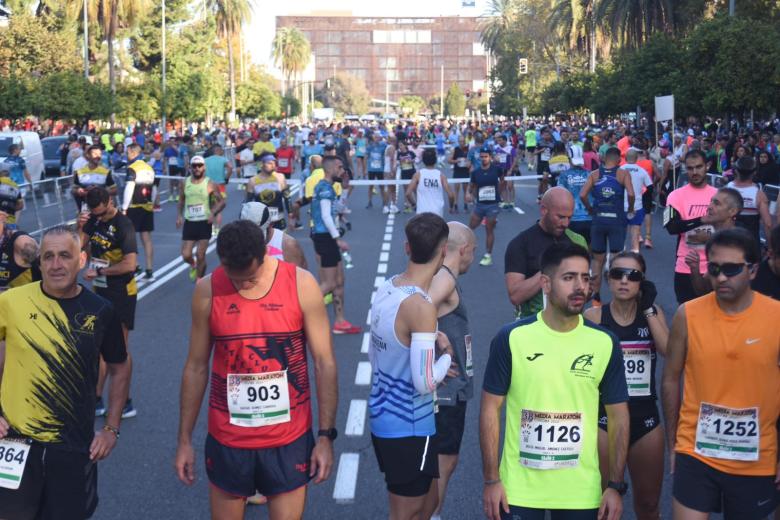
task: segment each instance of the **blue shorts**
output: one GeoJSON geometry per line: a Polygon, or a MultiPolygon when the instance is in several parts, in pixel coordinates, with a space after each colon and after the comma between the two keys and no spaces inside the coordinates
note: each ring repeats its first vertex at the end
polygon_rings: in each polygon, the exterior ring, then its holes
{"type": "Polygon", "coordinates": [[[641,208],[635,211],[635,215],[633,219],[628,220],[627,225],[641,226],[644,220],[645,212],[644,208],[641,208]]]}
{"type": "Polygon", "coordinates": [[[625,223],[622,221],[614,224],[609,224],[593,222],[591,228],[591,249],[593,253],[602,254],[607,251],[607,241],[609,244],[609,252],[616,253],[623,250],[627,231],[625,223]]]}
{"type": "Polygon", "coordinates": [[[490,204],[477,202],[473,209],[473,213],[479,217],[484,218],[495,219],[500,211],[498,203],[494,203],[490,204]]]}

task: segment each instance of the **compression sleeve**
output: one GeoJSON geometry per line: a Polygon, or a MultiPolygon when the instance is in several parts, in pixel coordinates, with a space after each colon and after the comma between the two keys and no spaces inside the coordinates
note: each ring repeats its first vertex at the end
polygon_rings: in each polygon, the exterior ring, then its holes
{"type": "Polygon", "coordinates": [[[702,225],[701,218],[699,217],[688,220],[683,220],[678,212],[669,204],[664,211],[663,216],[663,224],[665,228],[670,234],[677,235],[694,229],[702,225]]]}
{"type": "Polygon", "coordinates": [[[451,358],[450,354],[444,354],[434,362],[436,333],[412,333],[411,338],[410,358],[412,381],[415,388],[420,394],[428,394],[433,392],[438,384],[444,379],[451,364],[451,358]]]}
{"type": "MultiPolygon", "coordinates": [[[[152,188],[152,200],[153,202],[157,200],[158,188],[157,184],[154,184],[152,188]]],[[[158,181],[160,180],[158,179],[157,179],[158,181]]]]}
{"type": "Polygon", "coordinates": [[[125,186],[123,200],[122,208],[123,212],[126,212],[131,202],[135,187],[135,181],[127,181],[125,186]]]}
{"type": "Polygon", "coordinates": [[[319,201],[320,203],[321,214],[323,222],[332,238],[337,239],[340,237],[340,233],[335,224],[332,217],[331,208],[332,203],[330,199],[323,199],[319,201]]]}

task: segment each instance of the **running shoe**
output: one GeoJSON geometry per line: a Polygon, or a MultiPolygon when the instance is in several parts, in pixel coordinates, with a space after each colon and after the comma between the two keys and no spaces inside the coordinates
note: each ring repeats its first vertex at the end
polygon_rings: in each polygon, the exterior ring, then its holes
{"type": "Polygon", "coordinates": [[[292,230],[296,231],[299,230],[303,229],[303,227],[301,223],[297,222],[291,225],[292,230]]]}
{"type": "Polygon", "coordinates": [[[405,206],[403,212],[404,213],[409,214],[414,212],[414,210],[409,206],[405,206]]]}
{"type": "Polygon", "coordinates": [[[212,229],[212,237],[216,237],[219,233],[220,229],[219,227],[213,226],[212,229]]]}
{"type": "Polygon", "coordinates": [[[139,265],[137,265],[135,270],[134,275],[139,275],[143,273],[143,268],[139,265]]]}
{"type": "Polygon", "coordinates": [[[331,293],[327,293],[324,297],[323,299],[326,306],[332,304],[333,300],[333,294],[331,293]]]}
{"type": "Polygon", "coordinates": [[[648,249],[653,249],[653,244],[651,239],[649,236],[645,238],[644,243],[644,247],[648,249]]]}
{"type": "Polygon", "coordinates": [[[486,253],[480,261],[480,265],[483,266],[491,266],[493,263],[492,259],[492,255],[488,253],[486,253]]]}
{"type": "Polygon", "coordinates": [[[394,203],[390,205],[390,212],[394,214],[395,214],[399,213],[399,209],[394,203]]]}
{"type": "Polygon", "coordinates": [[[267,497],[259,493],[255,493],[255,495],[247,498],[246,502],[250,505],[263,505],[267,503],[267,497]]]}
{"type": "Polygon", "coordinates": [[[102,397],[98,397],[96,402],[95,409],[95,417],[100,417],[105,415],[107,411],[102,397]]]}
{"type": "Polygon", "coordinates": [[[197,268],[195,267],[190,267],[189,270],[189,277],[190,281],[195,282],[197,278],[197,268]]]}
{"type": "Polygon", "coordinates": [[[156,281],[156,279],[151,269],[147,269],[144,276],[144,280],[149,283],[156,281]]]}
{"type": "Polygon", "coordinates": [[[158,213],[162,212],[162,207],[159,205],[155,205],[153,208],[153,212],[158,213]]]}
{"type": "Polygon", "coordinates": [[[388,206],[383,206],[382,214],[389,214],[390,212],[390,207],[388,206]]]}
{"type": "Polygon", "coordinates": [[[121,419],[123,419],[135,417],[137,415],[137,411],[134,407],[132,403],[132,399],[128,399],[122,411],[121,419]]]}
{"type": "Polygon", "coordinates": [[[352,324],[345,320],[344,321],[335,323],[332,330],[333,334],[341,335],[348,334],[358,334],[362,332],[361,327],[352,324]]]}

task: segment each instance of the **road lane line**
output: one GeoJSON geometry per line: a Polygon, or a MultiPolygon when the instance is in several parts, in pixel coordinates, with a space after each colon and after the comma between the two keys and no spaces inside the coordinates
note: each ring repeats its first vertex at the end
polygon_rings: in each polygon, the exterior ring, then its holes
{"type": "Polygon", "coordinates": [[[382,252],[380,253],[379,262],[388,262],[389,260],[389,252],[382,252]]]}
{"type": "Polygon", "coordinates": [[[354,502],[359,464],[359,453],[345,452],[340,455],[333,493],[333,497],[336,502],[342,504],[348,504],[354,502]]]}
{"type": "Polygon", "coordinates": [[[385,228],[385,233],[392,233],[393,231],[393,224],[389,225],[385,228]]]}
{"type": "Polygon", "coordinates": [[[377,273],[380,274],[386,274],[388,269],[388,264],[386,263],[379,263],[377,267],[377,273]]]}
{"type": "Polygon", "coordinates": [[[370,337],[370,333],[367,332],[363,334],[363,338],[361,346],[361,353],[367,354],[368,353],[370,337]]]}
{"type": "Polygon", "coordinates": [[[525,213],[520,207],[516,206],[515,205],[514,209],[518,214],[522,215],[526,214],[525,213]]]}
{"type": "Polygon", "coordinates": [[[358,363],[355,378],[355,385],[362,386],[366,386],[370,385],[371,379],[371,365],[369,361],[362,361],[358,363]]]}
{"type": "Polygon", "coordinates": [[[360,399],[353,399],[350,403],[345,431],[345,435],[350,436],[362,436],[365,428],[365,419],[367,408],[367,401],[360,399]]]}
{"type": "Polygon", "coordinates": [[[385,278],[380,276],[377,276],[375,279],[374,286],[376,288],[378,288],[385,283],[385,278]]]}
{"type": "MultiPolygon", "coordinates": [[[[159,288],[173,278],[190,267],[189,264],[183,263],[154,282],[145,286],[138,294],[137,300],[141,300],[148,294],[159,288]]],[[[206,250],[207,255],[213,252],[216,248],[216,243],[212,243],[206,250]]]]}
{"type": "Polygon", "coordinates": [[[392,234],[390,233],[386,233],[384,236],[383,240],[386,241],[391,241],[392,239],[392,234]]]}
{"type": "Polygon", "coordinates": [[[391,244],[388,242],[383,242],[381,249],[382,251],[389,252],[391,244]]]}

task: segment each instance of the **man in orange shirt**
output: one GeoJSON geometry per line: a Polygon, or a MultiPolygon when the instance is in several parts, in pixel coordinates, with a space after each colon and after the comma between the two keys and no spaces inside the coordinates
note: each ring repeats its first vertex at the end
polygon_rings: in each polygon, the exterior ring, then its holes
{"type": "Polygon", "coordinates": [[[775,509],[778,495],[775,482],[780,482],[780,467],[777,462],[777,423],[780,410],[780,328],[775,320],[766,318],[780,316],[780,303],[750,289],[750,282],[755,277],[760,259],[759,246],[747,231],[735,228],[716,233],[706,244],[707,270],[714,292],[682,304],[675,315],[669,340],[662,390],[668,442],[675,447],[670,460],[671,471],[674,475],[673,492],[673,511],[675,520],[704,520],[712,513],[723,512],[724,519],[756,520],[764,518],[775,509]],[[680,392],[680,375],[684,374],[682,398],[680,392]]]}

